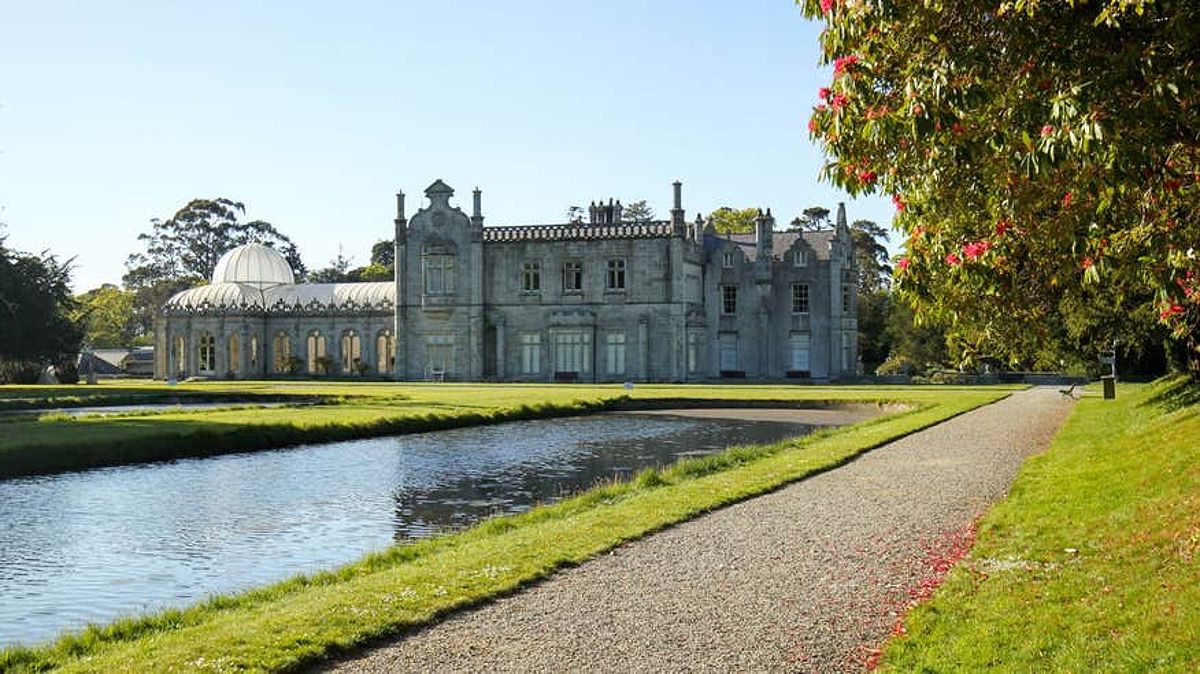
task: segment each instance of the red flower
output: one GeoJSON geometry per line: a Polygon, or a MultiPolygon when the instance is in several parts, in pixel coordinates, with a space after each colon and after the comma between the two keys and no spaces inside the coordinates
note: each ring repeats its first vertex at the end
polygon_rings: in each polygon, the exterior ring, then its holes
{"type": "Polygon", "coordinates": [[[830,100],[831,107],[835,110],[837,110],[844,106],[848,99],[847,95],[843,93],[838,93],[833,95],[831,102],[830,100]]]}
{"type": "Polygon", "coordinates": [[[1160,312],[1160,319],[1166,320],[1175,315],[1184,313],[1184,308],[1177,304],[1171,304],[1160,312]]]}
{"type": "Polygon", "coordinates": [[[839,75],[849,67],[855,65],[858,61],[858,57],[855,55],[848,55],[846,56],[838,57],[834,63],[834,74],[835,76],[839,75]]]}
{"type": "Polygon", "coordinates": [[[816,134],[818,130],[816,117],[810,117],[808,123],[808,127],[810,134],[816,134]]]}
{"type": "Polygon", "coordinates": [[[900,194],[892,194],[892,201],[897,211],[902,211],[905,209],[906,205],[902,198],[900,194]]]}
{"type": "Polygon", "coordinates": [[[820,7],[823,13],[827,14],[833,9],[835,2],[834,0],[820,0],[820,7]]]}
{"type": "Polygon", "coordinates": [[[1086,270],[1092,268],[1094,265],[1094,260],[1090,257],[1085,257],[1081,263],[1082,269],[1086,270]]]}
{"type": "Polygon", "coordinates": [[[992,247],[989,241],[980,241],[966,244],[963,248],[963,251],[967,259],[972,260],[978,259],[992,247]]]}
{"type": "Polygon", "coordinates": [[[1044,125],[1041,130],[1041,135],[1044,137],[1052,135],[1054,132],[1054,127],[1051,125],[1044,125]]]}
{"type": "Polygon", "coordinates": [[[1064,208],[1070,206],[1072,199],[1072,193],[1069,191],[1064,194],[1062,201],[1062,205],[1064,208]]]}
{"type": "Polygon", "coordinates": [[[956,135],[962,135],[965,131],[965,127],[961,123],[956,121],[957,122],[952,123],[951,128],[952,132],[956,135]]]}
{"type": "Polygon", "coordinates": [[[995,229],[996,236],[1001,236],[1003,235],[1012,228],[1011,222],[1006,219],[1002,219],[996,224],[995,229]]]}
{"type": "Polygon", "coordinates": [[[945,261],[947,265],[953,266],[957,266],[961,264],[961,260],[957,254],[952,252],[945,255],[945,261]]]}
{"type": "Polygon", "coordinates": [[[1178,179],[1168,179],[1164,181],[1164,188],[1168,191],[1175,191],[1179,190],[1182,185],[1182,181],[1178,179]]]}
{"type": "Polygon", "coordinates": [[[874,171],[868,170],[863,170],[858,172],[857,177],[863,183],[869,185],[874,183],[877,179],[877,175],[874,171]]]}
{"type": "Polygon", "coordinates": [[[831,93],[831,89],[828,87],[821,87],[818,91],[818,95],[820,99],[824,100],[828,99],[831,93]]]}
{"type": "Polygon", "coordinates": [[[907,270],[910,264],[909,258],[905,257],[901,258],[897,261],[897,268],[902,271],[907,270]]]}

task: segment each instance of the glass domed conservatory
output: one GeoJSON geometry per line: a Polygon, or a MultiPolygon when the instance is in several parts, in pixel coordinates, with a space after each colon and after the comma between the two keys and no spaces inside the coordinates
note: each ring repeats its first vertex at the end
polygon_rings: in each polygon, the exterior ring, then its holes
{"type": "Polygon", "coordinates": [[[202,377],[247,378],[292,374],[372,374],[390,376],[395,366],[394,309],[395,287],[393,282],[320,284],[296,284],[293,271],[282,254],[266,245],[252,243],[229,250],[218,261],[210,283],[178,293],[167,301],[159,318],[158,375],[164,378],[202,377]]]}

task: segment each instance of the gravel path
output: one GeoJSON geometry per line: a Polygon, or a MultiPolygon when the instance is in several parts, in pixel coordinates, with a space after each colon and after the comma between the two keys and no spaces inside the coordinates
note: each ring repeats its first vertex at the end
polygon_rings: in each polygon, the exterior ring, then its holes
{"type": "Polygon", "coordinates": [[[841,468],[715,512],[622,547],[528,589],[332,665],[330,669],[348,672],[440,671],[604,671],[861,671],[870,650],[884,641],[912,591],[928,581],[930,560],[944,557],[977,515],[1004,495],[1023,459],[1046,447],[1072,405],[1052,387],[1025,391],[880,448],[841,468]]]}

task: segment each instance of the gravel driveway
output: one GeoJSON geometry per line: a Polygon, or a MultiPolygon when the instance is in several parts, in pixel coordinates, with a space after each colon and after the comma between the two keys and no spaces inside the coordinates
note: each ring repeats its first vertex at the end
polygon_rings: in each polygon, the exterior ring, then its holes
{"type": "Polygon", "coordinates": [[[330,665],[329,670],[350,672],[439,671],[604,671],[852,671],[864,669],[869,652],[887,638],[902,607],[929,576],[929,564],[956,544],[978,514],[1004,495],[1024,458],[1045,448],[1072,406],[1053,388],[1030,389],[880,448],[841,468],[715,512],[629,544],[514,595],[460,614],[400,639],[330,665]]]}

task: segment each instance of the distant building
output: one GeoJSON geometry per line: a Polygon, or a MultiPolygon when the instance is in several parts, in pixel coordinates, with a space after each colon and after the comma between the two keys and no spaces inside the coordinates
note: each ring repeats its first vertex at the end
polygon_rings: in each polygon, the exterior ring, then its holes
{"type": "Polygon", "coordinates": [[[282,254],[255,243],[228,251],[218,263],[211,284],[180,292],[167,302],[157,323],[156,377],[195,376],[253,378],[298,374],[375,375],[403,380],[604,381],[695,381],[721,378],[778,379],[789,377],[835,380],[855,374],[857,361],[856,268],[844,206],[839,205],[834,229],[805,232],[776,232],[770,210],[758,215],[755,233],[720,237],[705,221],[685,222],[680,184],[676,182],[670,220],[641,223],[624,222],[620,202],[591,205],[586,223],[484,227],[480,190],[474,190],[472,215],[450,204],[454,190],[439,179],[425,191],[429,204],[407,219],[404,194],[397,194],[394,282],[298,285],[282,254]]]}

